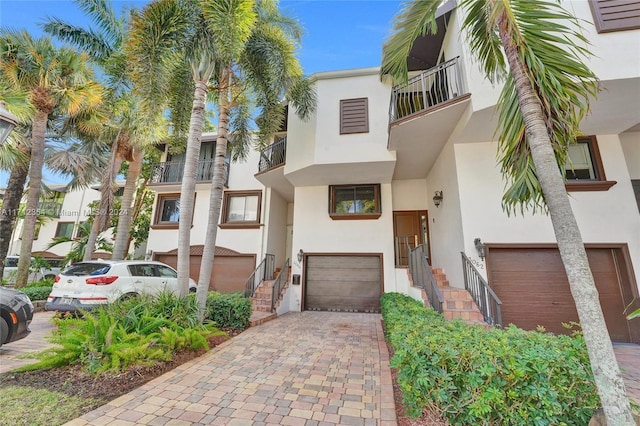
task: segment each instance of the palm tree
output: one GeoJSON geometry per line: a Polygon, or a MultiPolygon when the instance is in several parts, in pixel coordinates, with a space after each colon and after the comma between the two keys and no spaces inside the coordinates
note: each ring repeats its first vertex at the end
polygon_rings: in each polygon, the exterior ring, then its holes
{"type": "MultiPolygon", "coordinates": [[[[503,207],[509,214],[528,207],[548,209],[581,324],[595,380],[608,424],[634,425],[623,381],[613,351],[579,229],[565,188],[563,172],[569,144],[575,142],[581,120],[589,110],[589,98],[596,96],[598,85],[596,75],[582,62],[589,52],[582,46],[588,43],[581,31],[577,19],[556,3],[537,0],[462,0],[458,6],[467,14],[462,25],[470,47],[488,77],[494,82],[504,77],[505,81],[497,106],[499,113],[499,153],[502,172],[511,183],[503,197],[503,207]]],[[[382,74],[389,74],[398,81],[407,80],[407,57],[416,36],[436,32],[435,13],[440,0],[416,0],[408,3],[396,18],[393,34],[383,48],[382,74]]]]}
{"type": "MultiPolygon", "coordinates": [[[[0,259],[6,259],[17,218],[17,214],[28,174],[28,166],[30,154],[25,135],[27,126],[33,115],[33,109],[28,100],[28,93],[20,91],[14,91],[0,82],[0,99],[5,100],[8,109],[20,119],[20,126],[10,135],[7,143],[0,147],[0,157],[2,164],[2,168],[10,168],[10,175],[0,211],[0,259]]],[[[0,283],[3,277],[4,267],[4,262],[0,262],[0,283]]]]}
{"type": "Polygon", "coordinates": [[[233,131],[233,158],[245,157],[252,138],[249,128],[251,98],[260,109],[262,114],[255,120],[259,128],[260,143],[265,144],[281,124],[284,110],[281,100],[286,95],[301,117],[306,118],[315,106],[315,96],[294,55],[295,45],[301,35],[295,22],[281,14],[276,1],[224,0],[213,2],[159,0],[148,6],[139,21],[133,23],[132,51],[138,59],[140,74],[146,78],[146,70],[167,63],[166,57],[158,54],[154,59],[149,53],[169,48],[167,34],[185,34],[189,36],[178,43],[187,53],[183,60],[190,66],[194,89],[184,171],[181,190],[178,247],[178,282],[183,295],[188,292],[190,233],[191,221],[194,205],[195,177],[207,97],[211,86],[216,94],[215,100],[218,108],[218,133],[211,190],[208,226],[199,278],[197,298],[203,313],[213,262],[217,229],[223,194],[225,162],[230,125],[233,131]]]}
{"type": "Polygon", "coordinates": [[[46,32],[74,46],[89,55],[105,74],[107,80],[109,104],[111,108],[112,128],[106,128],[103,137],[112,140],[112,154],[110,162],[103,170],[101,182],[101,202],[86,247],[85,260],[90,260],[98,234],[106,230],[110,221],[109,215],[113,210],[113,195],[116,188],[115,181],[124,160],[131,162],[126,179],[114,245],[113,259],[121,260],[126,256],[128,249],[127,241],[132,219],[132,206],[146,146],[155,143],[165,136],[166,126],[161,122],[160,109],[154,107],[155,114],[141,104],[139,99],[131,92],[131,82],[127,75],[127,62],[123,48],[128,28],[128,13],[124,12],[121,17],[116,16],[110,1],[102,0],[75,0],[76,5],[93,23],[97,29],[79,27],[52,17],[43,27],[46,32]]]}
{"type": "MultiPolygon", "coordinates": [[[[31,124],[31,160],[29,172],[29,188],[26,204],[26,215],[24,223],[24,232],[16,281],[16,287],[26,286],[39,198],[45,147],[45,134],[49,115],[55,112],[68,118],[70,124],[76,118],[91,113],[102,103],[102,88],[93,79],[93,72],[87,65],[87,57],[66,48],[56,48],[48,38],[33,39],[27,32],[7,31],[0,33],[0,67],[4,81],[29,93],[29,99],[35,110],[35,115],[31,124]]],[[[100,127],[98,122],[85,121],[84,125],[100,127]]],[[[87,131],[94,130],[87,127],[87,131]]]]}

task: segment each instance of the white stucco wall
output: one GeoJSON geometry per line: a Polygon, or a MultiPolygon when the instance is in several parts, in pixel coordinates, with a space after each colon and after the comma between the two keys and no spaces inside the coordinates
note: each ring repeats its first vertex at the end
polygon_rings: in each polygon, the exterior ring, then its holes
{"type": "MultiPolygon", "coordinates": [[[[86,220],[89,214],[88,204],[92,202],[100,199],[100,191],[87,187],[66,193],[63,202],[60,217],[47,220],[41,227],[38,237],[33,243],[32,251],[48,251],[60,256],[65,256],[71,248],[72,243],[66,243],[58,245],[50,249],[46,248],[53,240],[59,222],[74,222],[74,227],[86,220]]],[[[13,235],[12,241],[9,248],[9,254],[19,254],[21,241],[19,238],[22,232],[22,221],[18,219],[13,235]]],[[[74,228],[74,236],[76,231],[74,228]]]]}
{"type": "Polygon", "coordinates": [[[281,267],[289,255],[285,253],[286,228],[287,222],[287,201],[282,198],[278,193],[266,188],[265,193],[267,194],[265,223],[264,236],[264,246],[263,253],[275,254],[276,267],[281,267]]]}
{"type": "MultiPolygon", "coordinates": [[[[328,186],[300,187],[295,188],[294,222],[295,230],[293,237],[293,252],[297,253],[301,248],[305,253],[383,253],[384,291],[396,291],[393,243],[393,222],[390,184],[381,184],[381,196],[382,214],[377,220],[332,220],[328,214],[328,186]]],[[[301,286],[291,286],[295,293],[291,303],[297,303],[297,310],[300,310],[301,286]]],[[[302,264],[293,258],[292,274],[302,274],[302,264]]]]}
{"type": "Polygon", "coordinates": [[[455,160],[454,145],[449,141],[441,152],[434,166],[427,177],[427,192],[429,200],[429,207],[428,211],[431,255],[431,265],[435,268],[442,268],[447,276],[451,286],[458,287],[464,287],[461,265],[460,254],[464,247],[462,227],[462,220],[460,212],[460,197],[456,172],[458,166],[455,160]],[[443,200],[440,206],[436,208],[432,199],[435,191],[443,191],[443,200]]]}
{"type": "Polygon", "coordinates": [[[427,195],[427,190],[426,179],[413,179],[409,180],[396,180],[392,181],[393,211],[429,210],[429,199],[427,195]]]}
{"type": "MultiPolygon", "coordinates": [[[[456,160],[458,171],[465,252],[477,258],[473,242],[474,238],[479,237],[486,243],[555,243],[555,237],[549,216],[528,213],[509,217],[502,211],[501,204],[504,183],[496,165],[496,143],[479,143],[477,144],[460,144],[455,146],[456,160]]],[[[608,191],[576,192],[570,193],[571,203],[585,243],[627,243],[637,279],[640,275],[640,216],[637,208],[620,140],[617,135],[598,135],[598,144],[607,179],[619,182],[608,191]]],[[[486,275],[484,268],[481,272],[486,275]]]]}
{"type": "Polygon", "coordinates": [[[348,70],[324,73],[319,73],[313,76],[317,93],[317,108],[309,122],[302,122],[291,110],[289,114],[287,141],[287,159],[285,169],[285,175],[313,164],[355,163],[381,161],[393,161],[396,157],[386,149],[387,139],[388,112],[391,86],[380,81],[378,68],[357,70],[348,70]],[[369,132],[340,135],[340,99],[368,98],[369,132]]]}

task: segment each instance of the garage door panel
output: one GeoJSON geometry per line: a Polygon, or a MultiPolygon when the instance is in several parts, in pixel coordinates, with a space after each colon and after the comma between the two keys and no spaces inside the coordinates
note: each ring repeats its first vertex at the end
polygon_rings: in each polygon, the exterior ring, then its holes
{"type": "MultiPolygon", "coordinates": [[[[225,256],[218,255],[214,257],[214,263],[209,283],[209,289],[213,291],[226,292],[242,292],[245,288],[245,283],[255,268],[255,257],[251,255],[225,256]]],[[[200,255],[190,255],[190,276],[194,281],[198,282],[202,258],[200,255]]],[[[171,266],[175,269],[177,264],[177,254],[157,254],[155,258],[159,261],[167,264],[171,266]]]]}
{"type": "Polygon", "coordinates": [[[306,298],[309,311],[310,310],[339,311],[370,312],[375,312],[379,311],[379,297],[372,298],[333,296],[324,296],[320,297],[314,296],[309,296],[306,298]]]}
{"type": "MultiPolygon", "coordinates": [[[[488,270],[490,277],[490,285],[502,301],[502,315],[504,324],[512,323],[524,329],[535,329],[540,324],[548,331],[560,334],[569,333],[561,324],[573,321],[578,322],[578,315],[561,259],[557,249],[539,248],[490,248],[488,270]]],[[[608,329],[613,341],[626,342],[631,341],[628,321],[624,318],[624,292],[620,283],[614,252],[611,248],[588,248],[587,252],[608,329]]]]}
{"type": "Polygon", "coordinates": [[[305,260],[306,264],[305,273],[305,309],[314,310],[378,312],[380,308],[381,284],[381,261],[380,256],[346,255],[327,256],[321,255],[308,255],[305,260]]]}
{"type": "Polygon", "coordinates": [[[364,269],[375,268],[379,269],[379,257],[363,256],[308,256],[308,266],[315,268],[326,268],[333,269],[340,268],[349,269],[353,268],[364,269]]]}
{"type": "Polygon", "coordinates": [[[338,278],[343,281],[379,281],[380,276],[379,269],[369,269],[355,268],[351,269],[331,268],[320,268],[310,267],[308,274],[308,280],[333,280],[338,278]]]}

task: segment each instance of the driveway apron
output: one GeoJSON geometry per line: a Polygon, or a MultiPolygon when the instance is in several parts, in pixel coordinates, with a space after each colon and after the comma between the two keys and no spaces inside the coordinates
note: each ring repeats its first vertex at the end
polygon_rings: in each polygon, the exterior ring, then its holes
{"type": "Polygon", "coordinates": [[[396,425],[396,417],[388,353],[381,325],[380,314],[309,312],[289,313],[258,327],[253,327],[216,348],[209,353],[153,380],[139,388],[67,424],[72,425],[129,425],[138,424],[161,425],[309,425],[396,425]]]}

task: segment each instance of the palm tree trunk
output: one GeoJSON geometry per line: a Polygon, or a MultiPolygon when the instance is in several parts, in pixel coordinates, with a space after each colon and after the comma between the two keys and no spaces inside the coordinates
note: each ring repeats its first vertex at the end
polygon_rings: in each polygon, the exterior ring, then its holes
{"type": "Polygon", "coordinates": [[[144,155],[144,150],[135,149],[133,154],[134,158],[130,163],[128,171],[121,204],[121,210],[118,221],[112,255],[112,260],[121,260],[125,258],[128,252],[129,233],[133,215],[133,202],[137,186],[137,182],[141,172],[144,155]]]}
{"type": "MultiPolygon", "coordinates": [[[[131,220],[131,224],[130,228],[136,221],[141,211],[145,199],[147,184],[148,186],[149,177],[146,177],[142,183],[138,188],[134,202],[131,220]]],[[[131,243],[133,239],[131,232],[129,232],[127,239],[126,247],[130,247],[131,243]]]]}
{"type": "Polygon", "coordinates": [[[92,255],[96,248],[96,243],[99,234],[107,229],[110,219],[110,215],[113,205],[114,180],[124,159],[118,155],[118,143],[122,132],[119,130],[112,145],[112,155],[107,169],[101,183],[101,196],[98,208],[94,215],[92,227],[84,250],[83,261],[88,261],[92,259],[92,255]]]}
{"type": "MultiPolygon", "coordinates": [[[[11,171],[0,212],[0,259],[5,259],[8,253],[13,231],[15,226],[21,198],[22,198],[29,169],[27,164],[20,163],[16,163],[11,171]]],[[[2,279],[4,270],[4,262],[0,260],[0,283],[2,279]]],[[[26,152],[29,156],[31,152],[26,152]]]]}
{"type": "Polygon", "coordinates": [[[196,81],[191,115],[188,141],[185,156],[185,163],[181,187],[178,241],[178,257],[177,261],[178,285],[180,295],[184,296],[188,295],[190,266],[190,238],[194,208],[197,164],[199,157],[202,131],[205,113],[206,96],[208,90],[207,81],[196,81]]]}
{"type": "Polygon", "coordinates": [[[576,305],[596,384],[607,422],[611,425],[635,425],[625,387],[606,326],[597,291],[577,222],[574,215],[561,173],[558,166],[544,120],[541,107],[505,23],[505,19],[500,19],[499,24],[499,32],[516,88],[519,106],[524,119],[526,136],[543,194],[548,207],[560,253],[567,275],[572,295],[576,305]]]}
{"type": "MultiPolygon", "coordinates": [[[[219,111],[218,128],[218,136],[216,142],[216,148],[214,164],[214,173],[210,193],[208,222],[196,295],[198,306],[198,312],[201,323],[204,319],[206,304],[210,281],[211,274],[213,267],[218,226],[222,202],[225,179],[225,170],[227,143],[229,120],[229,108],[230,108],[227,91],[223,89],[220,92],[218,106],[219,111]]],[[[231,74],[229,69],[226,69],[223,80],[230,84],[230,78],[231,74]]]]}
{"type": "Polygon", "coordinates": [[[37,111],[32,126],[32,146],[31,161],[29,173],[29,184],[23,229],[22,241],[16,279],[16,288],[26,287],[29,275],[30,262],[36,223],[42,178],[42,169],[44,161],[45,135],[48,113],[43,111],[37,111]]]}

